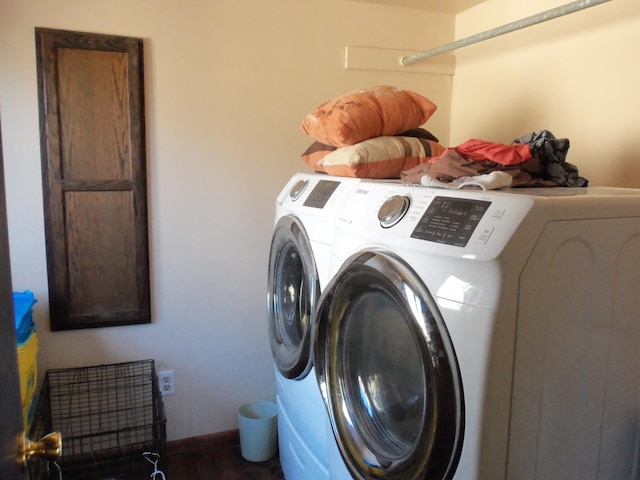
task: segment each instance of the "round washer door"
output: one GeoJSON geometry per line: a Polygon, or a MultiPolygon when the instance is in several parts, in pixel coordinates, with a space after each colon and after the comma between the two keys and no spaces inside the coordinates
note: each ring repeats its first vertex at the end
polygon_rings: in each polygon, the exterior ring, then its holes
{"type": "Polygon", "coordinates": [[[269,262],[267,298],[267,310],[270,344],[275,364],[284,377],[291,379],[300,379],[305,377],[311,369],[313,359],[311,338],[312,328],[312,315],[319,299],[319,286],[318,275],[309,239],[300,221],[293,216],[284,216],[277,222],[272,238],[269,262]]]}
{"type": "Polygon", "coordinates": [[[318,311],[315,356],[316,373],[342,457],[355,479],[443,480],[452,478],[459,462],[464,434],[464,404],[462,384],[457,361],[446,327],[435,303],[424,284],[413,270],[396,256],[380,251],[365,251],[350,257],[322,294],[318,311]]]}

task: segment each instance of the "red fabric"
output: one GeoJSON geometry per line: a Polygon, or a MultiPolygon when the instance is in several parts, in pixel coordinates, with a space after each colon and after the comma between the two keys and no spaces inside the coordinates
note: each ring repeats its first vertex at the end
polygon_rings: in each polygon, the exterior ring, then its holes
{"type": "Polygon", "coordinates": [[[531,158],[531,152],[530,145],[525,143],[519,144],[508,144],[508,145],[496,143],[475,139],[471,139],[454,148],[459,154],[466,158],[470,158],[474,160],[489,160],[504,165],[517,165],[531,158]]]}

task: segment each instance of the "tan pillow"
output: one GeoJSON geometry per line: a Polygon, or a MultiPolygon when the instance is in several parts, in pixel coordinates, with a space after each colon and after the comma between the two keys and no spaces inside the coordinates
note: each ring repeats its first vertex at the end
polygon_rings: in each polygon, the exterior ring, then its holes
{"type": "Polygon", "coordinates": [[[380,136],[390,136],[418,127],[426,122],[436,110],[436,105],[426,98],[414,92],[403,90],[390,86],[378,86],[372,88],[341,95],[317,107],[304,118],[301,125],[302,130],[312,138],[324,144],[340,147],[357,143],[364,140],[380,136]]]}
{"type": "MultiPolygon", "coordinates": [[[[304,161],[315,170],[322,170],[320,162],[324,157],[338,148],[334,146],[324,144],[317,141],[314,141],[301,156],[304,161]]],[[[404,137],[415,137],[432,141],[438,143],[440,140],[429,131],[423,128],[415,128],[402,132],[398,136],[404,137]]]]}
{"type": "Polygon", "coordinates": [[[329,153],[313,164],[309,160],[304,159],[312,168],[333,175],[364,178],[400,178],[401,172],[440,155],[444,152],[445,147],[434,141],[421,138],[393,136],[371,138],[351,146],[340,147],[329,153]]]}

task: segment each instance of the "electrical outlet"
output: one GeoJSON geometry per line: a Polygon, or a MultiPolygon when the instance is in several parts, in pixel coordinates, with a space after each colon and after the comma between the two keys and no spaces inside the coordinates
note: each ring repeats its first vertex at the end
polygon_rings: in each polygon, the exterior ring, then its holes
{"type": "Polygon", "coordinates": [[[160,391],[163,396],[175,394],[175,378],[173,370],[166,370],[158,373],[158,380],[160,391]]]}

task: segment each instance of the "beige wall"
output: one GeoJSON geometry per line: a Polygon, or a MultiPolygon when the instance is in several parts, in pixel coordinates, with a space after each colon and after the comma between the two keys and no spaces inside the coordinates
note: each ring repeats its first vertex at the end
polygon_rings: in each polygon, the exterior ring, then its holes
{"type": "MultiPolygon", "coordinates": [[[[593,185],[640,187],[640,3],[636,0],[615,0],[598,6],[456,51],[457,64],[453,90],[451,140],[454,145],[473,137],[505,143],[532,131],[546,129],[561,137],[569,138],[571,142],[568,158],[593,185]]],[[[489,0],[456,16],[456,38],[461,38],[568,3],[564,0],[489,0]]]]}
{"type": "MultiPolygon", "coordinates": [[[[298,130],[299,121],[311,108],[337,94],[377,84],[390,84],[420,92],[440,106],[427,127],[449,146],[472,137],[506,143],[529,131],[547,129],[572,141],[569,158],[593,184],[640,187],[640,88],[640,4],[635,0],[616,0],[580,13],[458,51],[452,102],[451,77],[444,75],[343,69],[343,50],[348,45],[417,50],[433,47],[454,39],[454,16],[345,0],[244,0],[188,1],[153,0],[101,1],[93,0],[0,0],[0,102],[14,289],[33,289],[39,300],[34,313],[41,333],[40,368],[44,369],[155,357],[160,369],[175,369],[178,394],[165,398],[170,440],[236,428],[235,409],[241,401],[274,397],[274,387],[265,320],[266,265],[273,218],[273,199],[294,171],[307,170],[298,156],[311,141],[298,130]],[[153,325],[53,333],[48,331],[46,270],[43,226],[34,35],[34,26],[144,37],[146,89],[153,325]]],[[[562,4],[559,0],[489,0],[456,16],[456,39],[562,4]]]]}
{"type": "Polygon", "coordinates": [[[160,369],[175,369],[177,395],[165,398],[170,440],[236,428],[235,408],[243,401],[273,397],[275,388],[265,320],[266,268],[276,195],[294,172],[306,169],[298,155],[311,143],[298,128],[302,117],[316,105],[340,93],[382,83],[419,91],[440,106],[428,127],[446,143],[449,136],[451,80],[449,76],[343,69],[345,45],[420,49],[453,39],[454,16],[343,0],[206,0],[116,0],[0,0],[0,116],[2,127],[14,290],[32,289],[39,300],[34,315],[41,334],[40,370],[148,358],[155,358],[160,369]],[[144,38],[145,58],[153,325],[52,333],[48,331],[47,290],[42,204],[34,31],[35,26],[140,37],[144,38]]]}

